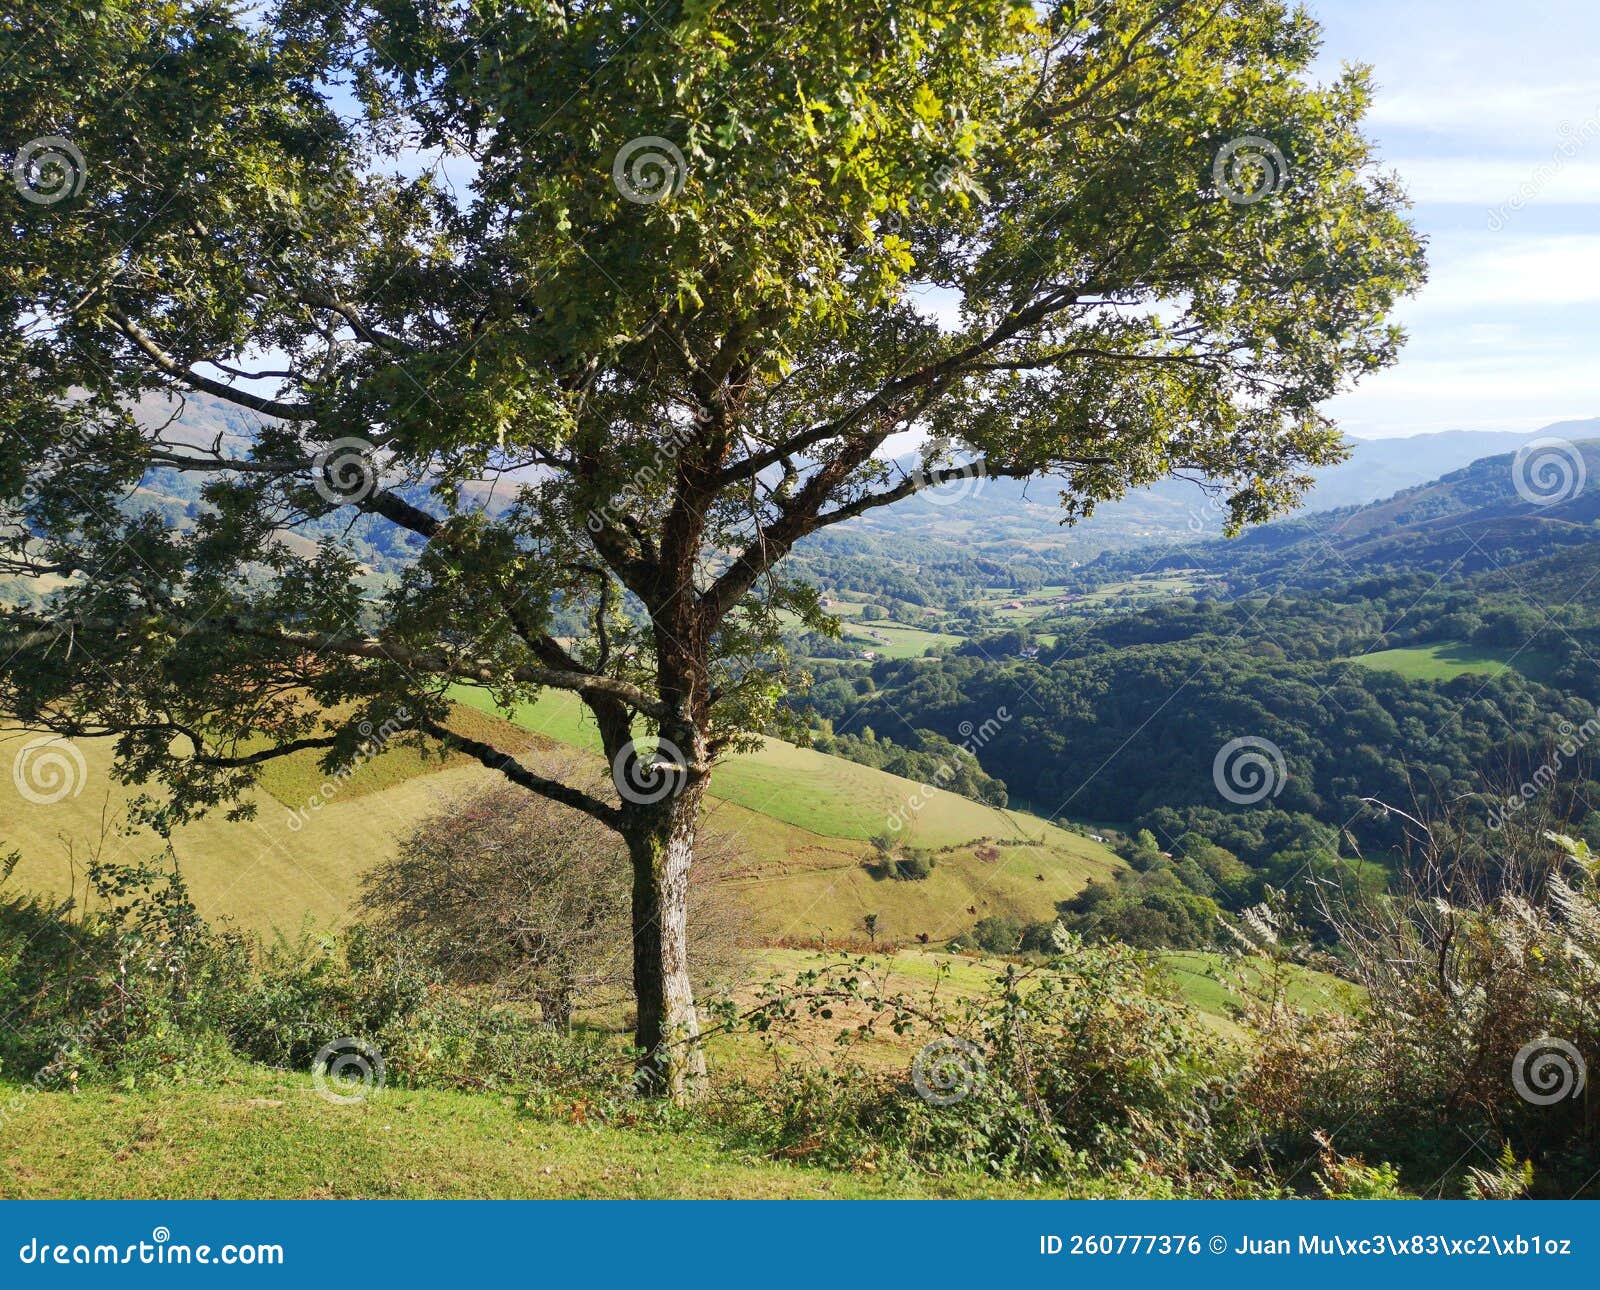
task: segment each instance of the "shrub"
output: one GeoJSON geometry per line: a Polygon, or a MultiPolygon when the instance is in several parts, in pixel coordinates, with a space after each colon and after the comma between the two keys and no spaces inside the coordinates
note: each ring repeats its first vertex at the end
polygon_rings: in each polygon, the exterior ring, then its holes
{"type": "MultiPolygon", "coordinates": [[[[631,940],[629,867],[618,835],[587,816],[516,789],[492,789],[461,800],[426,819],[400,841],[395,856],[365,876],[362,906],[379,932],[429,964],[438,982],[493,987],[508,998],[536,1001],[547,1023],[568,1027],[575,1009],[626,997],[631,981],[629,957],[616,951],[631,940]]],[[[729,860],[727,845],[713,841],[705,846],[695,867],[690,902],[691,969],[700,985],[721,984],[734,964],[734,919],[714,880],[729,860]]]]}
{"type": "Polygon", "coordinates": [[[1003,954],[1016,953],[1020,948],[1022,937],[1022,925],[1015,919],[1004,916],[988,916],[976,922],[969,937],[978,947],[990,953],[1003,954]]]}
{"type": "MultiPolygon", "coordinates": [[[[212,934],[197,917],[176,867],[157,864],[117,865],[93,859],[88,866],[84,898],[48,903],[36,897],[16,896],[0,908],[0,1071],[35,1088],[70,1087],[89,1081],[116,1081],[128,1087],[186,1076],[224,1060],[228,1049],[207,1007],[210,1001],[237,988],[242,959],[237,941],[212,934]]],[[[17,861],[13,853],[3,868],[8,878],[17,861]]]]}
{"type": "Polygon", "coordinates": [[[850,1166],[864,1160],[922,1170],[981,1169],[998,1175],[1043,1178],[1124,1175],[1133,1170],[1221,1193],[1249,1189],[1225,1164],[1209,1124],[1189,1114],[1195,1090],[1224,1069],[1220,1045],[1169,992],[1150,960],[1123,945],[1093,946],[1061,933],[1050,963],[997,977],[990,992],[947,1014],[931,1014],[919,998],[877,995],[864,962],[848,960],[801,975],[791,988],[774,993],[755,1015],[756,1028],[772,1040],[776,1056],[802,1016],[829,1019],[839,1010],[869,1018],[841,1032],[841,1041],[886,1029],[929,1040],[912,1071],[888,1075],[845,1058],[835,1066],[780,1064],[780,1078],[754,1094],[761,1106],[741,1126],[770,1153],[850,1166]]]}
{"type": "Polygon", "coordinates": [[[1392,1160],[1413,1185],[1430,1186],[1451,1175],[1463,1189],[1498,1195],[1524,1185],[1522,1162],[1532,1164],[1532,1186],[1544,1193],[1569,1195],[1600,1170],[1600,1139],[1588,1101],[1575,1095],[1581,1066],[1600,1052],[1600,899],[1593,858],[1581,841],[1503,837],[1503,852],[1488,859],[1437,833],[1429,833],[1428,848],[1404,891],[1384,901],[1330,902],[1327,920],[1338,929],[1349,970],[1364,990],[1365,1002],[1352,1017],[1319,1019],[1269,1031],[1241,1092],[1279,1158],[1288,1160],[1312,1148],[1320,1132],[1337,1150],[1392,1160]],[[1506,1158],[1491,1171],[1468,1144],[1480,1141],[1506,1158]]]}
{"type": "Polygon", "coordinates": [[[318,936],[307,926],[296,936],[256,942],[208,927],[195,913],[176,868],[93,864],[89,870],[94,909],[19,896],[0,907],[0,1004],[8,1024],[0,1028],[0,1071],[39,1090],[113,1081],[129,1088],[157,1081],[203,1078],[239,1058],[307,1072],[322,1046],[351,1037],[381,1053],[389,1081],[402,1085],[466,1088],[514,1088],[537,1100],[582,1091],[586,1100],[627,1093],[632,1072],[627,1053],[591,1038],[560,1034],[523,1011],[448,986],[431,957],[410,940],[356,925],[337,939],[318,936]]]}

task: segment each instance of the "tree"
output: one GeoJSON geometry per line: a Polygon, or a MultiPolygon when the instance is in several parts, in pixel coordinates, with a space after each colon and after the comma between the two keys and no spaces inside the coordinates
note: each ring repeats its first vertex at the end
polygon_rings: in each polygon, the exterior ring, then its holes
{"type": "Polygon", "coordinates": [[[876,913],[869,913],[863,916],[863,926],[869,936],[870,943],[875,943],[880,923],[880,915],[876,913]]]}
{"type": "MultiPolygon", "coordinates": [[[[361,906],[378,928],[389,934],[415,938],[447,979],[471,986],[488,985],[512,997],[536,1000],[546,1023],[566,1029],[576,1008],[615,1001],[614,993],[628,986],[629,885],[627,860],[618,837],[592,818],[508,785],[471,795],[426,818],[400,840],[393,856],[364,876],[361,906]]],[[[734,916],[714,884],[723,857],[702,854],[692,882],[688,915],[691,966],[696,982],[726,985],[734,957],[734,916]]]]}
{"type": "Polygon", "coordinates": [[[147,813],[160,825],[232,803],[267,759],[311,747],[337,765],[382,723],[474,756],[522,788],[582,811],[624,837],[631,859],[632,973],[645,1075],[664,1091],[690,1092],[702,1072],[684,909],[702,802],[717,760],[756,741],[797,676],[780,648],[780,614],[825,631],[815,592],[782,576],[782,559],[808,536],[920,492],[1053,472],[1070,520],[1128,489],[1177,473],[1210,480],[1236,526],[1286,508],[1341,440],[1317,404],[1393,358],[1401,338],[1385,314],[1422,277],[1422,251],[1358,127],[1370,93],[1362,69],[1314,86],[1315,24],[1269,0],[848,3],[469,5],[459,0],[282,0],[238,12],[220,0],[125,0],[64,10],[21,0],[5,30],[52,33],[0,68],[9,253],[0,269],[0,473],[7,574],[64,579],[45,606],[7,613],[3,709],[70,738],[114,737],[120,775],[167,785],[147,813]],[[448,725],[451,685],[480,686],[507,708],[551,687],[580,696],[615,771],[616,795],[563,783],[448,725]],[[411,563],[377,591],[340,538],[350,527],[401,534],[411,563]],[[202,515],[169,528],[134,493],[155,471],[202,479],[202,515]],[[227,434],[186,435],[170,401],[202,395],[231,411],[227,434]],[[921,466],[899,466],[880,450],[905,431],[922,435],[921,466]]]}

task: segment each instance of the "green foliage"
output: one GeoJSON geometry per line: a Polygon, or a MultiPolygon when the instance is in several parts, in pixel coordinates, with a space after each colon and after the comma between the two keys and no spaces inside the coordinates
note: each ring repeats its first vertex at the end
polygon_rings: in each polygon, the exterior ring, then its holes
{"type": "Polygon", "coordinates": [[[0,1041],[0,1071],[42,1089],[111,1082],[129,1088],[160,1082],[201,1082],[240,1058],[308,1072],[322,1046],[353,1037],[383,1055],[387,1078],[401,1085],[478,1089],[514,1088],[549,1098],[580,1087],[591,1097],[624,1095],[631,1071],[625,1055],[585,1038],[562,1034],[527,1013],[448,988],[428,957],[403,939],[382,937],[357,924],[336,941],[304,929],[297,935],[252,944],[236,934],[214,931],[198,919],[175,868],[95,864],[89,876],[97,904],[87,913],[17,897],[0,908],[0,1002],[9,1022],[0,1041]]]}
{"type": "Polygon", "coordinates": [[[826,1020],[847,1002],[869,1020],[839,1035],[844,1055],[836,1066],[785,1065],[742,1127],[770,1152],[840,1164],[871,1160],[879,1165],[922,1170],[972,1169],[1025,1178],[1105,1177],[1135,1170],[1201,1191],[1232,1191],[1250,1186],[1217,1160],[1218,1141],[1186,1111],[1200,1085],[1223,1069],[1224,1052],[1184,1008],[1173,1002],[1151,964],[1136,952],[1119,946],[1095,947],[1063,935],[1047,965],[997,977],[985,995],[941,1010],[938,1002],[878,992],[860,960],[802,974],[792,987],[775,990],[750,1020],[777,1047],[800,1017],[826,1020]],[[880,1028],[927,1041],[909,1080],[860,1067],[847,1055],[850,1042],[880,1028]]]}
{"type": "MultiPolygon", "coordinates": [[[[12,22],[54,32],[50,54],[0,68],[0,108],[18,140],[71,131],[89,166],[83,189],[47,205],[0,193],[16,251],[0,267],[0,482],[14,567],[72,570],[83,585],[13,608],[7,628],[26,644],[0,692],[5,710],[63,730],[116,729],[120,773],[168,782],[157,824],[239,799],[269,747],[314,745],[337,767],[384,721],[435,738],[448,672],[467,674],[510,706],[548,683],[582,691],[620,748],[629,703],[684,745],[696,770],[780,720],[778,695],[803,679],[781,646],[783,622],[828,635],[814,590],[775,569],[797,542],[853,515],[909,497],[970,457],[995,476],[1060,472],[1069,516],[1179,470],[1211,478],[1235,524],[1281,511],[1342,445],[1317,405],[1397,354],[1391,307],[1423,279],[1423,250],[1360,128],[1371,87],[1357,68],[1315,84],[1316,25],[1282,5],[1230,4],[1209,15],[1151,0],[1059,5],[774,4],[660,13],[636,2],[566,9],[286,0],[246,14],[205,0],[135,0],[56,11],[26,0],[12,22]],[[1217,186],[1212,167],[1221,146],[1267,122],[1290,168],[1271,200],[1238,206],[1217,186]],[[217,449],[174,452],[131,407],[193,392],[236,408],[241,424],[217,449]],[[440,156],[470,140],[474,174],[453,191],[428,168],[394,166],[399,148],[440,156]],[[895,472],[878,450],[911,426],[933,434],[920,472],[895,472]],[[174,466],[198,481],[162,505],[139,500],[141,482],[174,466]],[[92,686],[48,644],[69,629],[101,663],[92,686]],[[929,285],[960,300],[953,327],[935,326],[916,303],[929,285]],[[226,376],[273,353],[272,398],[226,376]],[[289,694],[278,684],[307,646],[314,637],[319,661],[289,694]],[[482,507],[477,480],[529,478],[538,475],[482,507]],[[351,624],[385,641],[379,652],[350,639],[351,624]],[[377,589],[357,549],[392,575],[377,589]],[[345,464],[367,485],[339,493],[345,464]],[[365,445],[332,469],[330,450],[365,445]]],[[[908,585],[890,603],[923,603],[908,585]]]]}
{"type": "Polygon", "coordinates": [[[1003,808],[1008,804],[1008,793],[1004,782],[986,773],[974,752],[930,730],[913,730],[903,744],[881,736],[841,735],[818,731],[810,736],[810,745],[821,752],[854,761],[921,784],[953,792],[982,803],[1003,808]]]}
{"type": "Polygon", "coordinates": [[[1004,916],[987,916],[974,924],[970,934],[970,941],[980,949],[994,954],[1008,954],[1017,952],[1022,943],[1023,927],[1016,919],[1004,916]]]}
{"type": "Polygon", "coordinates": [[[1389,1160],[1410,1186],[1433,1186],[1446,1177],[1473,1195],[1537,1187],[1539,1195],[1569,1195],[1590,1183],[1600,1162],[1600,1140],[1578,1089],[1581,1065],[1600,1049],[1600,1009],[1592,967],[1600,950],[1600,902],[1592,859],[1583,843],[1559,837],[1539,848],[1521,836],[1503,839],[1496,873],[1483,874],[1473,844],[1435,826],[1425,875],[1394,896],[1373,902],[1352,896],[1330,911],[1352,976],[1364,989],[1364,1003],[1350,1016],[1271,1027],[1240,1094],[1259,1114],[1263,1135],[1288,1154],[1306,1149],[1316,1125],[1336,1149],[1389,1160]],[[1462,1142],[1484,1140],[1504,1144],[1501,1164],[1479,1174],[1479,1157],[1461,1158],[1462,1142]]]}
{"type": "Polygon", "coordinates": [[[80,1082],[113,1081],[127,1087],[201,1076],[227,1058],[227,1045],[208,1006],[236,984],[238,941],[213,937],[196,916],[176,868],[149,863],[121,866],[95,859],[89,866],[86,900],[94,902],[86,913],[69,900],[49,904],[37,897],[11,896],[0,908],[0,1012],[8,1022],[0,1031],[0,1071],[37,1089],[76,1087],[80,1082]]]}

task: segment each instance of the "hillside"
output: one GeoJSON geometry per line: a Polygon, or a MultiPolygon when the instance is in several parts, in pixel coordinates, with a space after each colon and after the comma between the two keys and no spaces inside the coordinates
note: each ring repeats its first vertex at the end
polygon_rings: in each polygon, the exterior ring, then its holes
{"type": "Polygon", "coordinates": [[[1449,569],[1463,573],[1504,569],[1509,564],[1545,557],[1592,542],[1600,519],[1600,440],[1590,439],[1567,444],[1565,449],[1521,459],[1514,452],[1486,457],[1434,480],[1370,504],[1279,521],[1229,542],[1200,544],[1183,552],[1184,562],[1229,577],[1237,587],[1308,586],[1388,567],[1410,571],[1449,569]],[[1542,490],[1537,474],[1542,464],[1549,472],[1542,490]]]}
{"type": "MultiPolygon", "coordinates": [[[[977,915],[1048,918],[1055,903],[1123,866],[1101,843],[1020,812],[997,810],[944,791],[924,796],[917,784],[862,765],[770,739],[762,751],[734,758],[717,774],[708,825],[732,844],[739,859],[725,878],[751,914],[750,932],[760,938],[861,938],[863,915],[877,912],[885,940],[942,942],[966,929],[977,915]],[[906,815],[905,844],[935,852],[935,871],[923,882],[876,878],[861,862],[873,852],[867,840],[888,831],[890,813],[922,795],[928,804],[906,815]]],[[[491,771],[460,761],[425,761],[410,748],[394,748],[361,765],[347,781],[323,773],[314,752],[298,753],[271,766],[254,795],[257,818],[233,825],[214,815],[177,831],[175,850],[202,912],[260,929],[296,927],[307,914],[325,926],[344,922],[364,871],[388,855],[393,839],[454,797],[496,781],[491,771]],[[323,784],[335,785],[323,805],[294,814],[322,796],[323,784]]],[[[104,742],[80,741],[87,772],[81,793],[47,807],[25,807],[10,776],[0,780],[0,839],[24,852],[14,882],[46,892],[82,891],[84,862],[100,838],[108,854],[136,860],[158,849],[153,835],[119,833],[121,810],[134,793],[109,779],[110,749],[104,742]]],[[[519,737],[525,760],[541,769],[599,775],[601,762],[583,758],[598,746],[565,696],[552,695],[516,716],[535,735],[519,737]]],[[[488,704],[480,692],[462,688],[457,728],[495,723],[497,735],[517,747],[518,735],[472,704],[488,704]]],[[[5,731],[0,748],[21,746],[22,734],[5,731]]]]}

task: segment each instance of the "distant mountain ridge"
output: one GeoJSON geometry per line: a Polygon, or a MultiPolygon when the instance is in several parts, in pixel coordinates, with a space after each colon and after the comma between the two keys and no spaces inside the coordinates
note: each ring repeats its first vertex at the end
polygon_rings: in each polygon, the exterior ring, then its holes
{"type": "MultiPolygon", "coordinates": [[[[1386,569],[1444,572],[1510,571],[1520,564],[1600,542],[1600,437],[1572,440],[1552,432],[1531,437],[1553,443],[1523,456],[1518,452],[1497,453],[1375,502],[1286,518],[1231,539],[1193,543],[1162,557],[1158,566],[1201,568],[1227,576],[1238,593],[1255,587],[1326,585],[1386,569]]],[[[1570,422],[1548,428],[1597,434],[1600,423],[1570,422]]],[[[1137,552],[1105,557],[1107,568],[1141,561],[1137,552]]],[[[1591,559],[1600,571],[1600,551],[1572,558],[1591,559]]]]}
{"type": "MultiPolygon", "coordinates": [[[[1043,539],[1049,535],[1090,555],[1118,547],[1153,541],[1187,540],[1222,533],[1222,511],[1191,482],[1168,480],[1098,507],[1093,517],[1070,529],[1061,529],[1057,481],[1047,477],[1024,480],[986,479],[967,496],[920,496],[853,521],[849,528],[882,536],[903,533],[959,538],[971,536],[1043,539]]],[[[1560,422],[1532,432],[1456,430],[1385,439],[1348,439],[1352,455],[1344,462],[1314,473],[1317,481],[1304,503],[1299,515],[1363,505],[1430,482],[1485,457],[1514,451],[1527,442],[1548,437],[1570,440],[1600,438],[1600,418],[1560,422]]],[[[921,460],[914,453],[896,461],[907,472],[917,469],[921,460]]]]}

